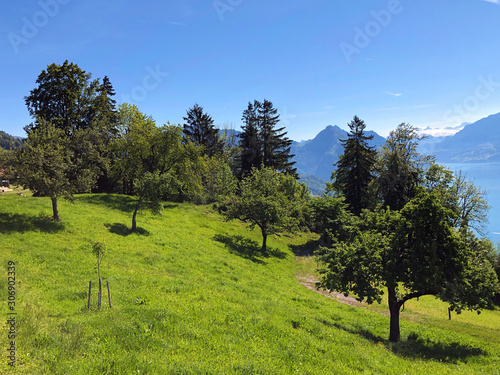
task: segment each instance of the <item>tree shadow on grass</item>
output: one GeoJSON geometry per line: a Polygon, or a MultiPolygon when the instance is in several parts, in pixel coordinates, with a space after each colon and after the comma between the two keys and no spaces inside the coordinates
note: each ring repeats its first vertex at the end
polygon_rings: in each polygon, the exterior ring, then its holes
{"type": "Polygon", "coordinates": [[[290,248],[295,255],[301,257],[306,257],[313,256],[315,252],[319,247],[320,246],[319,241],[320,240],[309,240],[308,242],[302,245],[290,245],[290,248]]]}
{"type": "Polygon", "coordinates": [[[64,224],[42,216],[32,216],[24,214],[0,213],[0,232],[5,233],[14,232],[18,232],[22,233],[32,231],[39,231],[47,233],[56,233],[65,229],[64,224]]]}
{"type": "MultiPolygon", "coordinates": [[[[106,207],[112,209],[119,210],[123,212],[133,212],[137,203],[137,198],[130,196],[114,194],[92,194],[90,195],[86,195],[78,196],[77,200],[85,203],[94,204],[106,207]]],[[[164,209],[170,209],[178,207],[178,203],[168,202],[164,202],[164,209]]]]}
{"type": "Polygon", "coordinates": [[[215,240],[224,244],[228,247],[230,252],[243,258],[259,264],[268,264],[261,258],[268,258],[273,257],[281,259],[286,258],[287,254],[279,250],[279,249],[267,247],[267,251],[262,252],[261,247],[257,242],[239,235],[231,236],[224,234],[216,234],[214,237],[215,240]]]}
{"type": "Polygon", "coordinates": [[[129,212],[133,211],[137,202],[133,197],[124,195],[106,194],[92,194],[90,195],[77,196],[76,200],[86,203],[93,204],[106,207],[112,209],[119,210],[125,212],[129,212]]]}
{"type": "Polygon", "coordinates": [[[382,344],[396,355],[404,358],[439,361],[449,363],[466,362],[467,358],[489,355],[485,350],[456,342],[447,343],[419,337],[417,333],[411,333],[406,340],[395,343],[374,334],[368,330],[360,327],[348,327],[337,322],[333,323],[321,320],[323,324],[340,329],[349,333],[360,336],[376,344],[382,344]]]}
{"type": "Polygon", "coordinates": [[[396,354],[406,358],[432,360],[438,360],[443,362],[454,363],[461,361],[465,362],[467,358],[472,357],[484,356],[488,354],[487,352],[479,348],[474,347],[470,345],[465,345],[458,342],[442,342],[420,337],[415,333],[411,333],[406,341],[403,341],[393,346],[393,350],[396,354]]]}
{"type": "Polygon", "coordinates": [[[150,232],[143,228],[139,227],[138,226],[134,232],[130,232],[130,228],[125,225],[121,223],[117,223],[111,224],[107,223],[103,225],[112,233],[117,234],[121,236],[127,236],[133,234],[135,234],[145,236],[149,236],[150,232]]]}

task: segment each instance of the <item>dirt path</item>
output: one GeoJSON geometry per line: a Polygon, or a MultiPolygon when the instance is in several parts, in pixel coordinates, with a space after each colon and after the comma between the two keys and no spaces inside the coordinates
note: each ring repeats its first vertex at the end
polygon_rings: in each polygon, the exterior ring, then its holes
{"type": "Polygon", "coordinates": [[[326,290],[318,290],[316,287],[316,283],[319,281],[313,276],[311,275],[306,277],[300,276],[296,276],[299,283],[307,288],[316,292],[322,295],[335,300],[342,303],[353,306],[358,307],[366,308],[366,303],[362,302],[359,302],[355,299],[351,297],[346,297],[341,293],[333,292],[329,292],[326,290]]]}

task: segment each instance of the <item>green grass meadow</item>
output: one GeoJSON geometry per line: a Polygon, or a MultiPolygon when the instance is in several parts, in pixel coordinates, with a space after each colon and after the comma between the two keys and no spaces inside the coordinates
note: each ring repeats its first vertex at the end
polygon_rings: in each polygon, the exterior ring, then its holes
{"type": "Polygon", "coordinates": [[[500,311],[486,311],[481,314],[465,313],[448,321],[446,306],[433,298],[424,298],[406,304],[401,323],[402,343],[388,343],[389,321],[386,305],[363,308],[345,305],[299,285],[296,275],[314,274],[314,258],[295,256],[294,251],[310,247],[318,237],[313,234],[270,236],[268,254],[259,254],[261,238],[259,230],[252,231],[237,221],[227,223],[209,206],[167,203],[161,217],[142,211],[138,216],[138,233],[128,234],[134,203],[132,198],[119,195],[78,195],[73,203],[61,199],[59,207],[62,223],[47,221],[51,214],[50,199],[20,196],[12,192],[0,196],[0,284],[1,346],[0,373],[5,374],[463,374],[500,374],[500,311]],[[16,284],[16,368],[8,366],[8,304],[7,269],[9,260],[15,262],[16,284]],[[107,307],[107,289],[103,289],[103,309],[97,310],[97,269],[91,246],[93,241],[105,242],[108,250],[100,271],[105,285],[109,280],[113,307],[107,307]],[[93,282],[91,309],[87,309],[88,282],[93,282]]]}

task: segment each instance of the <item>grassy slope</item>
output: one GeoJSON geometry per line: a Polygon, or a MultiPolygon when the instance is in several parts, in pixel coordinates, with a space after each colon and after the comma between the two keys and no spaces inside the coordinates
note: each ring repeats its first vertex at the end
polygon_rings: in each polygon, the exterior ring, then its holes
{"type": "MultiPolygon", "coordinates": [[[[84,195],[77,197],[75,204],[62,201],[59,206],[63,224],[47,222],[42,218],[50,215],[50,201],[45,198],[20,197],[14,194],[0,195],[0,262],[4,270],[0,286],[0,296],[6,296],[6,267],[9,260],[16,261],[17,285],[17,374],[182,374],[191,373],[214,374],[285,374],[366,373],[397,374],[496,373],[500,371],[499,312],[475,316],[473,321],[461,322],[415,310],[415,320],[426,325],[402,320],[402,334],[405,340],[411,332],[415,339],[396,345],[387,343],[389,318],[376,312],[344,305],[324,297],[297,284],[295,273],[308,267],[296,262],[291,249],[312,240],[314,236],[270,237],[271,255],[264,257],[255,254],[260,238],[258,231],[251,232],[237,222],[225,223],[207,206],[167,204],[163,216],[138,215],[139,234],[126,235],[126,227],[130,225],[133,201],[126,196],[84,195]],[[100,311],[86,309],[86,298],[89,280],[97,281],[96,262],[91,253],[90,241],[105,241],[109,250],[101,271],[104,280],[110,281],[113,308],[100,311]]],[[[6,297],[0,299],[0,316],[7,315],[6,297]]],[[[0,337],[1,348],[7,346],[7,334],[4,328],[0,337]]],[[[2,354],[0,373],[10,371],[2,354]]],[[[97,302],[94,288],[93,305],[97,302]]]]}

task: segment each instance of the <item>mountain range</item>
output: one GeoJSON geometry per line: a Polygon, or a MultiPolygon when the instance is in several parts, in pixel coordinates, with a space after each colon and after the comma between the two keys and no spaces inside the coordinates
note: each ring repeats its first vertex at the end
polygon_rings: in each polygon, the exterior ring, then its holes
{"type": "MultiPolygon", "coordinates": [[[[430,136],[420,142],[419,152],[423,154],[435,155],[438,163],[487,163],[500,162],[500,112],[465,126],[462,130],[453,135],[440,137],[430,136]]],[[[292,141],[291,152],[294,157],[295,165],[302,181],[307,183],[313,192],[320,194],[325,182],[330,180],[332,172],[335,168],[334,164],[338,161],[339,155],[343,153],[342,140],[347,138],[347,131],[337,126],[328,125],[312,139],[300,142],[292,141]]],[[[6,149],[14,148],[19,140],[0,131],[0,139],[4,141],[1,146],[6,149]]],[[[366,136],[373,135],[373,139],[368,144],[379,149],[387,140],[373,131],[365,131],[366,136]]],[[[236,142],[235,137],[242,132],[233,130],[231,139],[236,142]]]]}
{"type": "MultiPolygon", "coordinates": [[[[454,135],[439,137],[429,136],[420,142],[419,152],[423,154],[435,155],[438,163],[485,163],[500,162],[500,112],[482,119],[474,123],[468,124],[461,130],[454,135]]],[[[341,140],[346,138],[348,133],[339,127],[329,125],[311,140],[300,142],[293,142],[290,153],[294,155],[295,165],[302,181],[316,186],[320,185],[320,180],[329,181],[335,164],[343,150],[341,140]]],[[[382,146],[385,142],[385,138],[372,131],[367,131],[365,135],[374,135],[373,140],[368,144],[377,148],[382,146]]]]}
{"type": "MultiPolygon", "coordinates": [[[[295,155],[293,160],[296,162],[295,166],[299,175],[310,175],[318,177],[324,180],[330,180],[331,174],[335,167],[332,165],[338,161],[339,155],[343,153],[343,147],[340,140],[347,139],[348,132],[337,126],[333,126],[329,125],[312,139],[301,143],[293,142],[291,148],[291,154],[295,155]]],[[[379,147],[385,143],[385,138],[372,131],[368,131],[364,133],[368,136],[372,135],[375,137],[369,142],[370,146],[379,147]]]]}

